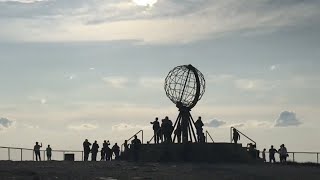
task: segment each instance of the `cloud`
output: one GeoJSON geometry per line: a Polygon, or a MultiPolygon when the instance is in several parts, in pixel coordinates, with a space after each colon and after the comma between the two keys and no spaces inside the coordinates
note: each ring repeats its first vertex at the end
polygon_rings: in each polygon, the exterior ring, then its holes
{"type": "Polygon", "coordinates": [[[68,78],[70,80],[72,80],[76,78],[76,75],[72,74],[73,75],[69,75],[68,78]]]}
{"type": "Polygon", "coordinates": [[[237,128],[245,127],[245,124],[243,123],[237,123],[239,124],[235,124],[231,125],[232,127],[237,128]]]}
{"type": "Polygon", "coordinates": [[[248,128],[246,129],[251,128],[269,128],[273,127],[274,124],[272,122],[266,121],[249,120],[247,121],[232,124],[229,126],[233,127],[238,128],[248,128]]]}
{"type": "Polygon", "coordinates": [[[69,129],[83,131],[89,130],[87,131],[93,130],[98,128],[97,126],[92,124],[86,123],[84,124],[76,125],[72,125],[68,126],[69,129]]]}
{"type": "Polygon", "coordinates": [[[236,77],[230,74],[212,74],[210,75],[209,75],[207,79],[209,80],[206,80],[210,83],[222,83],[227,81],[234,80],[236,77]]]}
{"type": "Polygon", "coordinates": [[[158,0],[132,0],[132,3],[133,1],[136,5],[141,6],[152,6],[158,2],[158,0]]]}
{"type": "Polygon", "coordinates": [[[38,96],[28,96],[28,99],[31,101],[37,102],[41,104],[46,104],[48,100],[47,99],[47,98],[42,97],[42,98],[38,96]]]}
{"type": "Polygon", "coordinates": [[[276,120],[275,127],[283,127],[294,126],[298,126],[302,124],[302,122],[297,118],[295,113],[294,112],[284,111],[280,114],[280,115],[278,119],[276,120]]]}
{"type": "Polygon", "coordinates": [[[269,71],[274,71],[280,68],[280,65],[271,65],[269,69],[271,70],[269,71]]]}
{"type": "Polygon", "coordinates": [[[208,122],[209,123],[204,123],[205,126],[210,127],[218,127],[222,126],[226,124],[226,122],[220,120],[214,119],[208,122]]]}
{"type": "Polygon", "coordinates": [[[113,131],[124,131],[136,129],[136,130],[147,129],[151,127],[152,126],[148,126],[134,125],[125,123],[121,123],[119,124],[113,125],[112,128],[113,131]]]}
{"type": "Polygon", "coordinates": [[[15,122],[6,118],[0,118],[0,130],[7,129],[13,126],[14,123],[15,122]]]}
{"type": "Polygon", "coordinates": [[[34,3],[4,2],[0,2],[0,22],[2,25],[0,32],[0,39],[11,41],[60,41],[101,41],[124,40],[137,40],[146,43],[186,43],[211,38],[219,37],[226,34],[234,32],[247,32],[260,30],[267,32],[268,29],[279,29],[291,25],[297,25],[307,19],[315,18],[319,16],[320,12],[318,11],[320,3],[317,1],[292,1],[278,2],[269,0],[263,1],[237,0],[222,0],[210,1],[206,0],[190,1],[185,1],[165,0],[159,1],[155,4],[150,2],[149,8],[138,6],[134,3],[127,0],[96,0],[44,1],[38,2],[29,0],[34,3]]]}
{"type": "Polygon", "coordinates": [[[278,82],[276,81],[269,81],[261,79],[238,79],[234,81],[235,85],[236,88],[241,89],[247,91],[266,91],[274,89],[278,84],[278,82]]]}
{"type": "Polygon", "coordinates": [[[164,78],[151,77],[147,77],[145,78],[140,78],[139,81],[140,85],[141,85],[146,88],[150,88],[163,89],[164,82],[164,78]]]}
{"type": "Polygon", "coordinates": [[[102,78],[102,80],[112,87],[115,88],[124,88],[127,84],[129,82],[128,78],[124,77],[116,76],[109,76],[111,77],[106,77],[102,78]]]}

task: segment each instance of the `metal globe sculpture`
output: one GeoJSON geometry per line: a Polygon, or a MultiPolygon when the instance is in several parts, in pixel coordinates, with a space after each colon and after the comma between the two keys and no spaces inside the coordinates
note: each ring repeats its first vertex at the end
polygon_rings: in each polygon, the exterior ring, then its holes
{"type": "MultiPolygon", "coordinates": [[[[179,114],[176,121],[174,125],[175,132],[179,131],[182,136],[182,143],[194,140],[195,142],[199,142],[199,133],[197,137],[194,131],[195,123],[190,113],[191,110],[203,96],[205,91],[205,80],[203,74],[197,69],[191,65],[181,65],[183,66],[178,66],[169,72],[165,80],[164,88],[167,96],[176,106],[179,110],[179,114]]],[[[180,136],[179,133],[174,133],[173,142],[178,136],[178,143],[180,142],[179,140],[180,136]]]]}
{"type": "Polygon", "coordinates": [[[170,100],[178,106],[181,106],[192,109],[202,97],[205,91],[205,80],[203,75],[201,72],[191,65],[181,65],[183,66],[178,66],[174,68],[174,69],[170,71],[165,80],[165,84],[164,88],[167,96],[170,100]]]}

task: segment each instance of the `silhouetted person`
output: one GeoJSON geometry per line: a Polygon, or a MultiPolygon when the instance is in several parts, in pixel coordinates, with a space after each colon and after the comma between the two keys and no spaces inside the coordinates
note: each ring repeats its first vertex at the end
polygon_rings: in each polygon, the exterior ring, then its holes
{"type": "Polygon", "coordinates": [[[127,160],[128,156],[129,148],[128,142],[126,139],[123,144],[124,148],[123,152],[121,152],[121,159],[123,160],[127,160]]]}
{"type": "Polygon", "coordinates": [[[177,126],[177,127],[174,132],[174,133],[177,138],[178,143],[181,143],[181,126],[179,122],[177,126]]]}
{"type": "Polygon", "coordinates": [[[264,148],[262,152],[262,158],[263,162],[266,162],[266,149],[264,148]]]}
{"type": "Polygon", "coordinates": [[[112,159],[112,151],[110,147],[109,148],[110,142],[108,141],[110,140],[106,141],[103,145],[105,149],[105,155],[106,161],[111,161],[112,159]]]}
{"type": "Polygon", "coordinates": [[[277,151],[278,150],[274,149],[273,144],[269,150],[269,162],[272,163],[272,160],[274,164],[276,162],[275,157],[275,153],[277,153],[277,151]]]}
{"type": "Polygon", "coordinates": [[[139,159],[139,152],[141,144],[141,142],[137,137],[137,135],[135,135],[133,140],[131,142],[131,148],[133,153],[134,161],[138,161],[139,159]]]}
{"type": "Polygon", "coordinates": [[[240,141],[240,135],[236,129],[234,127],[233,130],[233,140],[236,145],[238,141],[239,139],[240,141]]]}
{"type": "Polygon", "coordinates": [[[160,125],[160,130],[161,136],[160,134],[161,139],[160,137],[161,141],[161,142],[165,142],[166,141],[165,132],[166,128],[165,125],[166,127],[165,119],[162,119],[161,126],[160,125]]]}
{"type": "Polygon", "coordinates": [[[101,156],[101,160],[107,160],[107,156],[108,146],[110,145],[109,141],[104,140],[103,144],[102,145],[101,156]]]}
{"type": "Polygon", "coordinates": [[[251,143],[248,143],[247,146],[247,150],[248,152],[253,158],[258,159],[259,158],[260,150],[259,152],[256,148],[256,145],[251,143]]]}
{"type": "Polygon", "coordinates": [[[101,158],[100,161],[105,161],[105,151],[104,147],[102,147],[100,153],[101,158]]]}
{"type": "Polygon", "coordinates": [[[84,161],[88,161],[89,155],[91,148],[90,150],[91,143],[87,141],[89,140],[87,139],[85,139],[84,143],[83,141],[84,155],[84,161]]]}
{"type": "Polygon", "coordinates": [[[280,162],[282,163],[286,163],[286,162],[288,155],[286,147],[285,147],[283,143],[280,147],[279,151],[278,152],[280,156],[280,162]]]}
{"type": "Polygon", "coordinates": [[[173,131],[173,127],[171,119],[170,121],[167,115],[165,118],[165,119],[162,120],[161,129],[162,132],[164,136],[164,142],[172,142],[172,140],[171,135],[173,131]]]}
{"type": "Polygon", "coordinates": [[[205,135],[202,131],[202,133],[200,137],[200,142],[205,143],[205,135]]]}
{"type": "Polygon", "coordinates": [[[129,148],[128,141],[126,139],[124,142],[124,150],[125,152],[129,150],[129,148]]]}
{"type": "Polygon", "coordinates": [[[115,144],[112,148],[112,151],[115,155],[115,159],[118,160],[119,158],[120,152],[120,148],[117,144],[116,142],[115,144]]]}
{"type": "Polygon", "coordinates": [[[202,142],[203,140],[202,141],[203,137],[202,139],[203,131],[203,127],[204,125],[201,119],[201,116],[199,116],[197,121],[196,121],[194,125],[195,125],[197,134],[198,142],[202,142]]]}
{"type": "Polygon", "coordinates": [[[150,122],[152,125],[153,123],[154,138],[154,143],[157,144],[158,144],[161,137],[160,138],[161,134],[160,129],[160,124],[158,120],[158,117],[156,117],[154,122],[150,122]]]}
{"type": "Polygon", "coordinates": [[[96,161],[97,153],[98,153],[99,145],[98,146],[97,141],[95,141],[92,145],[92,150],[91,148],[92,157],[91,155],[92,161],[96,161]]]}
{"type": "Polygon", "coordinates": [[[38,157],[40,162],[41,160],[40,153],[40,149],[42,146],[42,142],[40,146],[38,143],[37,141],[34,147],[34,152],[36,157],[36,161],[38,161],[38,157]]]}
{"type": "Polygon", "coordinates": [[[48,147],[46,149],[47,160],[50,161],[51,161],[52,151],[51,147],[50,146],[49,144],[48,147]]]}

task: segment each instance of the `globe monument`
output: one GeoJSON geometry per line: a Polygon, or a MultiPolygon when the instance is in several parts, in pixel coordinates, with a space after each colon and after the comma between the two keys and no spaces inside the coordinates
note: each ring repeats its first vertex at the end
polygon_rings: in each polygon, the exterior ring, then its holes
{"type": "MultiPolygon", "coordinates": [[[[174,130],[179,126],[181,127],[182,141],[184,143],[189,141],[194,142],[200,142],[195,133],[195,123],[190,113],[191,110],[203,96],[205,91],[205,80],[203,75],[200,71],[190,64],[188,65],[184,65],[178,66],[171,70],[168,74],[165,80],[164,88],[167,96],[176,106],[179,110],[179,114],[176,120],[174,126],[174,130]]],[[[174,142],[176,138],[176,134],[172,140],[174,142]]]]}

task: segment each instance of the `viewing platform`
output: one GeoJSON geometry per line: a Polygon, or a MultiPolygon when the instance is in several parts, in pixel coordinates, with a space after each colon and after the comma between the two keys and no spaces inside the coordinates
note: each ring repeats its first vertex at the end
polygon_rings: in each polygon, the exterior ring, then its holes
{"type": "MultiPolygon", "coordinates": [[[[219,162],[253,162],[258,160],[252,156],[248,153],[246,148],[243,148],[241,144],[225,143],[190,143],[184,144],[164,143],[159,144],[143,144],[140,146],[138,155],[139,161],[152,162],[181,162],[185,161],[190,162],[208,162],[212,163],[219,162]]],[[[133,160],[133,156],[134,154],[132,150],[128,150],[127,156],[124,157],[129,160],[133,160]]]]}

